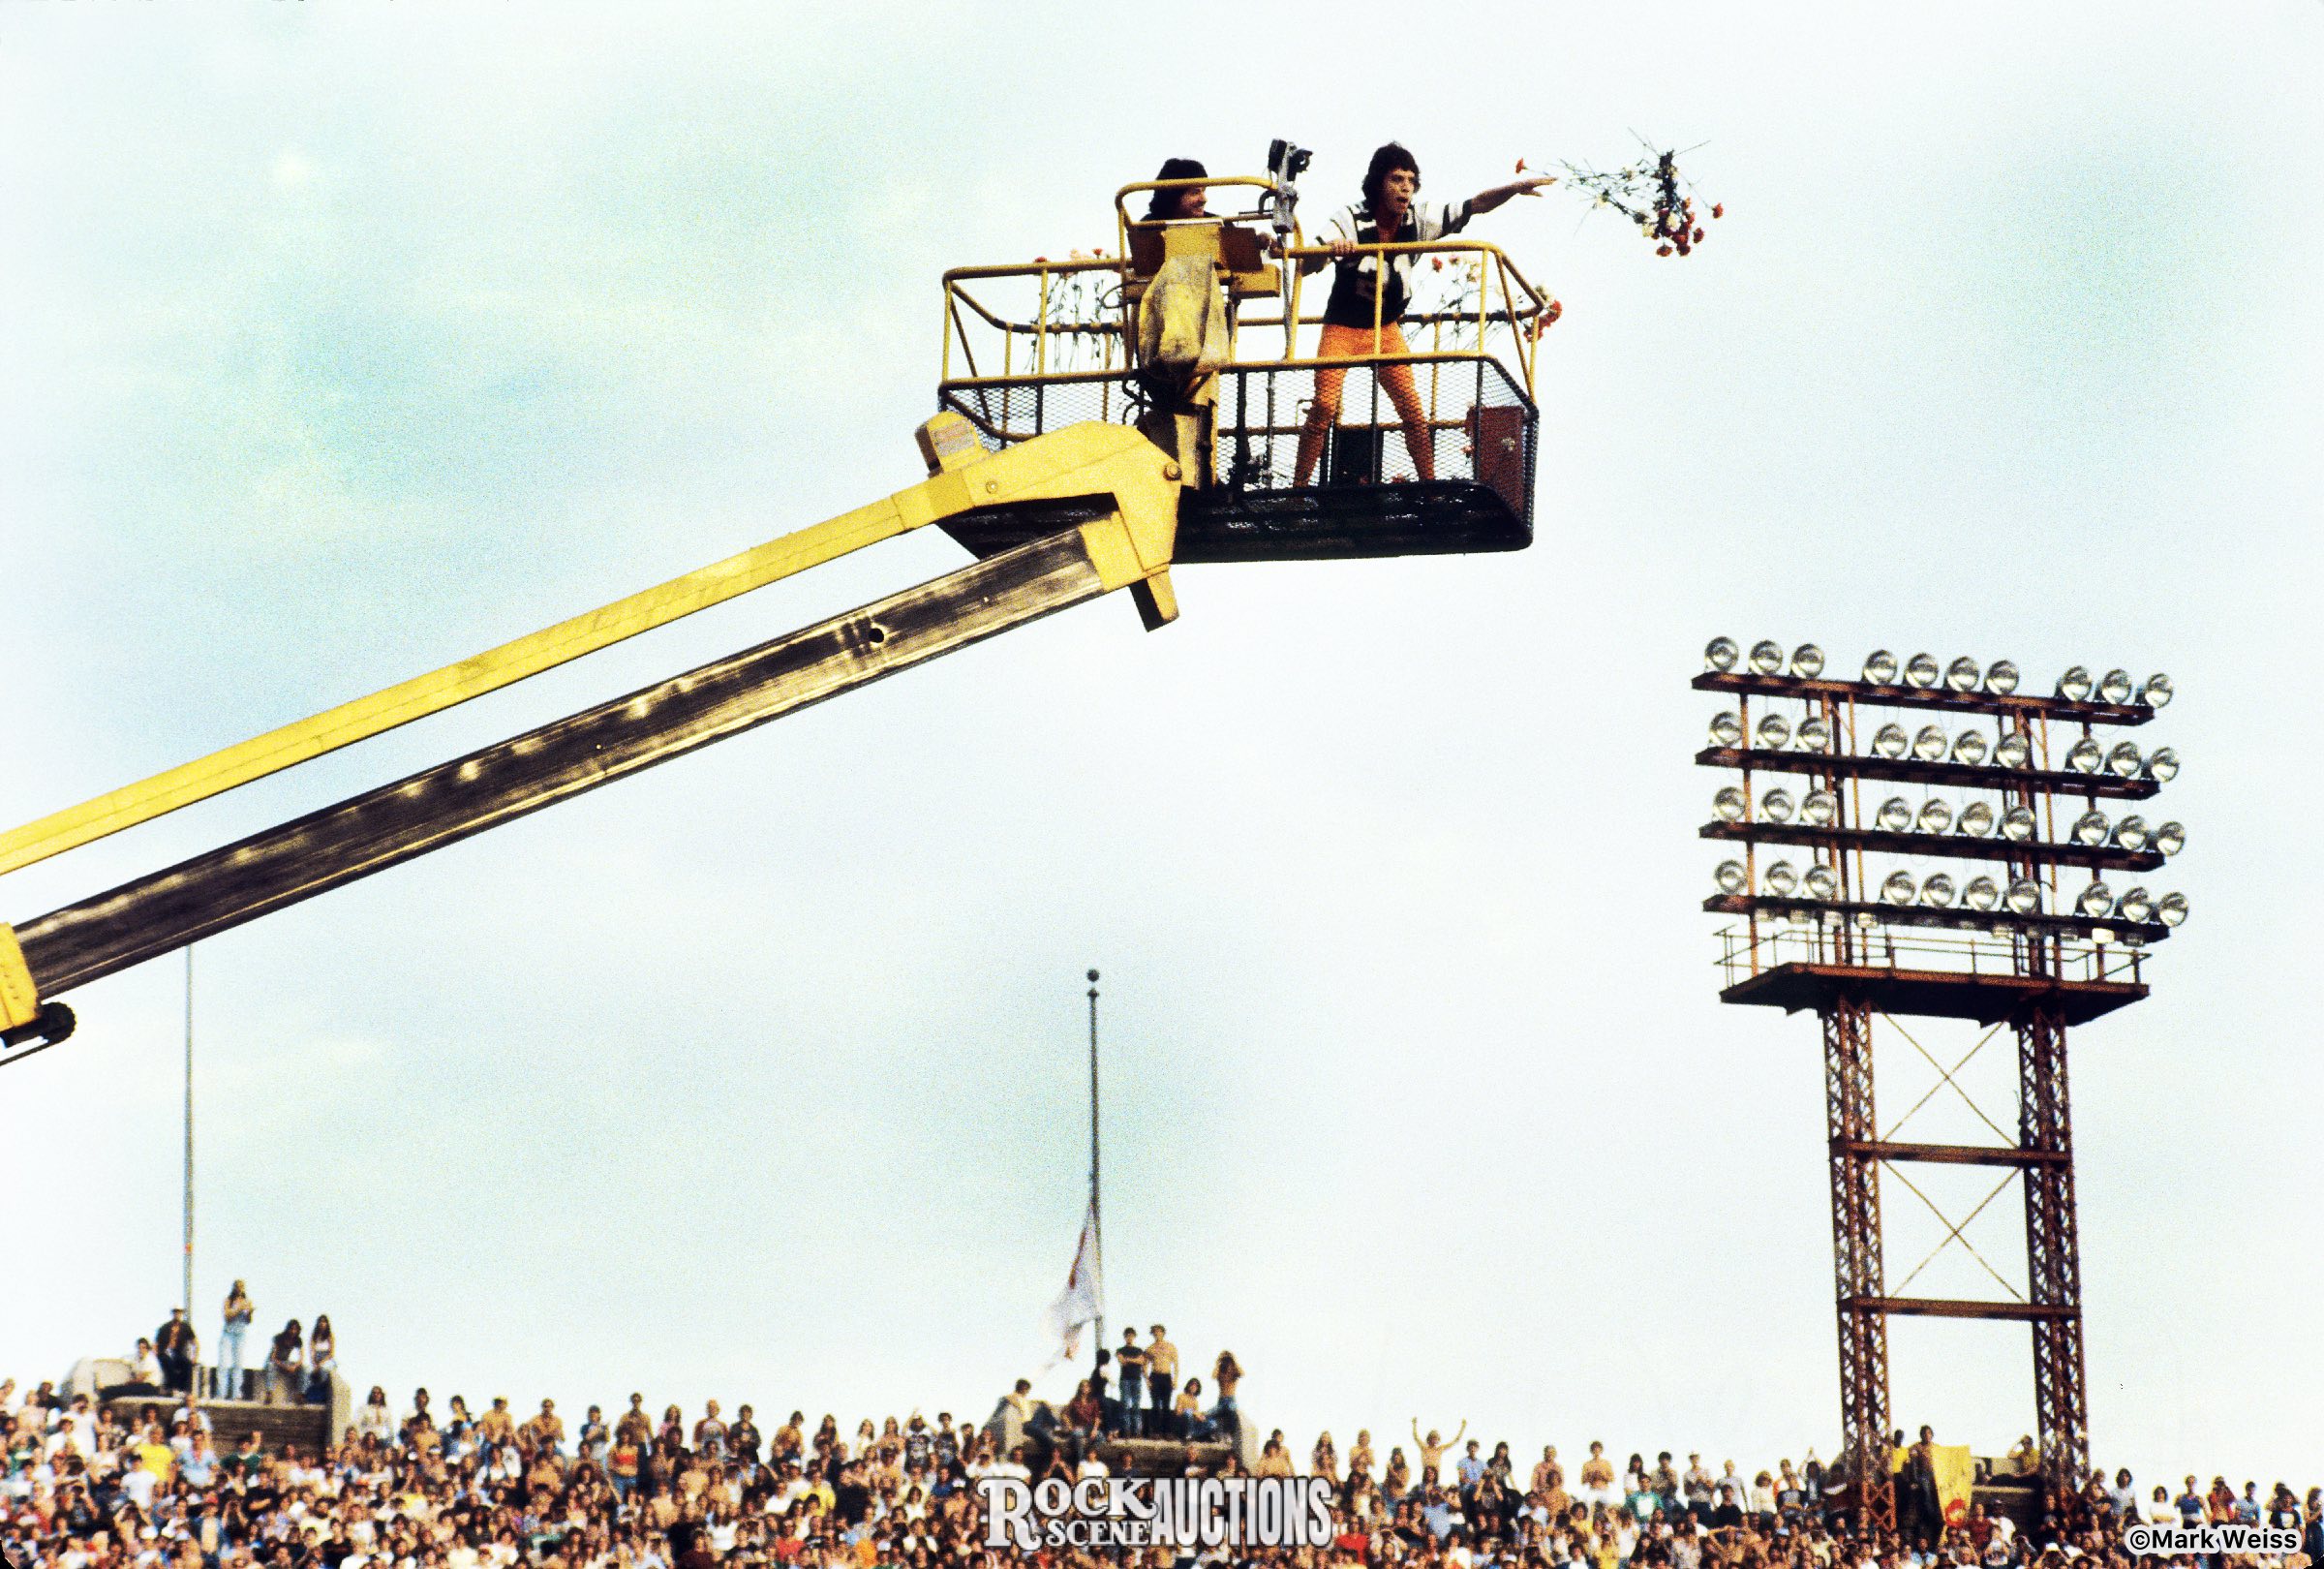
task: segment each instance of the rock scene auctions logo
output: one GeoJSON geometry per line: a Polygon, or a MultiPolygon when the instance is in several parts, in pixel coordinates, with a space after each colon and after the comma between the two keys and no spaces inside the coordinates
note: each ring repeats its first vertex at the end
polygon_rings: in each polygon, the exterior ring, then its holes
{"type": "Polygon", "coordinates": [[[1070,1484],[1053,1476],[1036,1485],[1017,1477],[985,1477],[976,1483],[986,1512],[986,1547],[1011,1547],[1027,1554],[1057,1548],[1218,1547],[1223,1546],[1282,1547],[1326,1546],[1332,1540],[1331,1485],[1328,1478],[1092,1478],[1070,1484]]]}

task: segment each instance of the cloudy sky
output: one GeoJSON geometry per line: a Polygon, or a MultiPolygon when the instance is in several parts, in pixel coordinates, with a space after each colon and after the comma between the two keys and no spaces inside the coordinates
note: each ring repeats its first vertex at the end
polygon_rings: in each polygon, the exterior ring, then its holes
{"type": "MultiPolygon", "coordinates": [[[[1043,1358],[1036,1322],[1068,1264],[1086,1178],[1084,969],[1104,969],[1108,1267],[1113,1310],[1248,1367],[1247,1408],[1299,1435],[1469,1422],[1484,1437],[1772,1461],[1837,1441],[1820,1073],[1814,1023],[1719,1006],[1697,746],[1714,704],[1685,686],[1712,633],[1819,640],[1848,668],[1872,646],[2171,671],[2192,924],[2158,956],[2153,1000],[2077,1036],[2074,1082],[2095,1456],[2140,1472],[2318,1480],[2319,1065],[2296,895],[2324,871],[2298,815],[2319,751],[2308,703],[2319,504],[2324,5],[1481,7],[829,7],[344,0],[0,0],[0,821],[17,822],[517,634],[910,482],[935,371],[938,272],[1099,241],[1114,189],[1176,153],[1250,168],[1274,135],[1316,146],[1312,199],[1350,195],[1372,144],[1401,137],[1447,197],[1558,159],[1618,163],[1641,135],[1674,145],[1730,215],[1697,256],[1671,262],[1558,195],[1480,222],[1569,307],[1544,348],[1538,544],[1522,556],[1184,570],[1179,624],[1148,636],[1124,601],[1087,607],[203,944],[196,957],[201,1329],[239,1275],[266,1322],[330,1312],[356,1380],[516,1399],[975,1411],[1043,1358]]],[[[170,958],[75,994],[81,1033],[0,1079],[7,1258],[0,1373],[42,1378],[150,1330],[177,1295],[183,966],[170,958]]],[[[933,533],[880,550],[1,883],[0,916],[19,923],[129,877],[954,567],[933,533]]],[[[1997,1454],[2034,1423],[2023,1329],[1905,1323],[1895,1333],[1896,1416],[1997,1454]]],[[[2004,1193],[1969,1233],[2004,1273],[2022,1272],[2022,1210],[2004,1193]]],[[[1889,1257],[1905,1269],[1943,1234],[1892,1184],[1889,1257]]],[[[1882,1104],[1917,1099],[1929,1070],[1890,1040],[1882,1104]]],[[[1965,1075],[2006,1119],[2007,1056],[1991,1047],[1965,1075]]],[[[1977,1292],[1983,1275],[1955,1249],[1914,1290],[1977,1292]]],[[[1968,1113],[1933,1101],[1913,1131],[1966,1137],[1968,1113]]],[[[1958,1215],[1984,1192],[1936,1172],[1928,1193],[1958,1215]]]]}

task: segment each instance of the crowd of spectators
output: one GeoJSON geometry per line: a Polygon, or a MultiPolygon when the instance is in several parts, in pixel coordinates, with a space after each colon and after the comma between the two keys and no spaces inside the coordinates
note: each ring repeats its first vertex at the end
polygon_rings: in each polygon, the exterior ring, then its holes
{"type": "MultiPolygon", "coordinates": [[[[893,1415],[847,1431],[831,1415],[810,1426],[802,1410],[763,1431],[752,1407],[651,1410],[634,1393],[610,1420],[594,1404],[573,1430],[549,1400],[521,1422],[500,1397],[478,1413],[456,1395],[440,1411],[423,1389],[399,1410],[375,1387],[344,1433],[319,1452],[266,1448],[256,1431],[217,1431],[196,1400],[105,1402],[0,1381],[0,1547],[15,1569],[695,1569],[729,1563],[749,1569],[995,1569],[1016,1552],[986,1548],[978,1477],[1102,1476],[1122,1446],[997,1441],[1017,1424],[893,1415]]],[[[1344,1452],[1326,1432],[1300,1464],[1279,1430],[1265,1439],[1254,1473],[1325,1475],[1334,1485],[1336,1537],[1329,1547],[1203,1554],[1202,1563],[1249,1558],[1298,1569],[2127,1569],[2124,1525],[2147,1519],[2296,1524],[2308,1558],[2324,1563],[2324,1496],[2225,1483],[2142,1490],[2126,1471],[2094,1476],[2087,1490],[2046,1502],[2030,1529],[1978,1508],[1933,1530],[1868,1539],[1851,1533],[1826,1469],[1813,1460],[1749,1471],[1633,1455],[1619,1471],[1597,1442],[1571,1477],[1551,1446],[1529,1465],[1456,1430],[1449,1439],[1413,1422],[1410,1450],[1360,1431],[1344,1452]]],[[[1165,1569],[1172,1553],[1044,1554],[1045,1569],[1165,1569]]],[[[1240,1471],[1234,1446],[1157,1443],[1188,1463],[1240,1471]]]]}

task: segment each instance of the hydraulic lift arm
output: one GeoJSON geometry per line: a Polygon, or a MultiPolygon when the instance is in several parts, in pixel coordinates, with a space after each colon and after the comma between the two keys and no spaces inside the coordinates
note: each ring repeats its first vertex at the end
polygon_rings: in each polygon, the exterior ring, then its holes
{"type": "Polygon", "coordinates": [[[1149,629],[1177,615],[1169,578],[1180,489],[1177,465],[1134,431],[1098,422],[1066,428],[987,456],[959,415],[943,415],[919,430],[931,478],[896,495],[463,661],[290,725],[0,837],[0,873],[16,869],[417,719],[914,527],[982,509],[1089,497],[1105,509],[1096,519],[996,554],[956,572],[350,799],[13,928],[0,922],[0,1066],[69,1035],[73,1015],[55,997],[65,991],[826,698],[1121,587],[1130,587],[1149,629]]]}

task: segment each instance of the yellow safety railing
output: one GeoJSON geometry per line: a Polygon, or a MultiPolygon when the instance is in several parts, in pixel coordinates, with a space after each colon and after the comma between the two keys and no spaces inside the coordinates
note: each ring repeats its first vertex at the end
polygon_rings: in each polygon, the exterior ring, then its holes
{"type": "MultiPolygon", "coordinates": [[[[1126,255],[953,268],[943,275],[943,334],[939,377],[946,389],[1037,378],[1129,371],[1133,308],[1121,290],[1131,277],[1126,255]],[[1003,303],[995,294],[1011,289],[1018,297],[1003,303]],[[1060,339],[1075,352],[1059,353],[1060,339]]],[[[1390,253],[1409,254],[1464,267],[1474,299],[1460,309],[1407,312],[1401,324],[1428,332],[1428,347],[1405,357],[1417,360],[1422,354],[1508,358],[1529,398],[1536,389],[1537,326],[1554,304],[1498,247],[1483,241],[1455,239],[1361,246],[1384,265],[1390,253]]],[[[1306,293],[1299,262],[1334,260],[1324,247],[1294,246],[1280,257],[1291,276],[1289,306],[1268,315],[1231,307],[1232,364],[1296,361],[1303,329],[1321,326],[1321,315],[1303,309],[1306,293]],[[1245,352],[1246,335],[1277,335],[1265,355],[1245,352]]]]}

